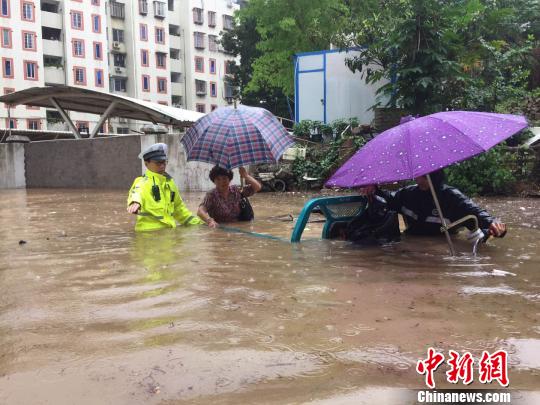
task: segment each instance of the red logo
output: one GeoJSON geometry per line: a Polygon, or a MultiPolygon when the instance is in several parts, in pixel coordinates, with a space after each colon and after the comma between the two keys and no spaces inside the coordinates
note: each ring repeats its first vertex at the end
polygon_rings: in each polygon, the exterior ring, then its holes
{"type": "MultiPolygon", "coordinates": [[[[507,351],[500,350],[492,354],[483,351],[482,356],[478,364],[479,382],[483,384],[488,384],[495,380],[498,381],[501,386],[505,387],[509,385],[508,371],[507,366],[507,351]]],[[[462,380],[463,384],[467,385],[473,382],[474,376],[474,365],[475,361],[471,353],[466,352],[462,355],[453,350],[449,350],[449,356],[447,362],[449,369],[446,373],[446,377],[448,382],[455,384],[462,380]]],[[[419,374],[425,375],[425,383],[431,389],[435,388],[434,373],[443,362],[445,358],[443,354],[437,352],[432,348],[428,348],[428,355],[426,359],[417,361],[416,370],[419,374]]]]}

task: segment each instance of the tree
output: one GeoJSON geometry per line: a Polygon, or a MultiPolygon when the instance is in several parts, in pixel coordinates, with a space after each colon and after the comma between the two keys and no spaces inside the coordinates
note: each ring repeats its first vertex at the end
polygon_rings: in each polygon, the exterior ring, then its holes
{"type": "Polygon", "coordinates": [[[328,49],[338,30],[340,23],[348,14],[348,9],[343,0],[251,0],[239,13],[239,22],[248,21],[250,17],[256,24],[256,30],[260,38],[256,46],[260,54],[254,59],[252,76],[245,89],[251,92],[256,92],[261,89],[270,88],[280,89],[285,95],[291,97],[294,93],[294,54],[301,52],[328,49]]]}
{"type": "Polygon", "coordinates": [[[290,118],[289,108],[287,102],[287,98],[279,88],[271,87],[267,85],[260,87],[256,90],[248,90],[247,87],[252,78],[253,72],[253,63],[262,53],[256,48],[260,40],[260,36],[256,29],[256,19],[248,15],[240,14],[236,16],[235,25],[232,30],[222,32],[220,41],[226,52],[240,58],[240,64],[234,63],[231,74],[226,78],[227,82],[239,90],[242,103],[246,105],[259,106],[267,109],[277,116],[290,118]]]}

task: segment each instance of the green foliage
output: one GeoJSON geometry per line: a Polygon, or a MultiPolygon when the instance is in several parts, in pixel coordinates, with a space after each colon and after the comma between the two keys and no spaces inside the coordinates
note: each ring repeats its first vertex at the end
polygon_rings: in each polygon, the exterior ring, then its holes
{"type": "Polygon", "coordinates": [[[287,103],[287,98],[280,88],[264,84],[255,89],[248,89],[247,87],[253,76],[253,64],[255,60],[261,56],[261,51],[256,48],[261,38],[256,28],[257,22],[255,18],[249,15],[238,13],[232,30],[222,32],[220,42],[226,52],[240,58],[240,64],[233,62],[231,68],[231,74],[227,77],[227,81],[232,85],[239,88],[241,100],[243,104],[265,108],[274,114],[281,117],[290,117],[289,111],[287,103]]]}
{"type": "Polygon", "coordinates": [[[253,18],[256,22],[256,29],[260,39],[257,44],[257,49],[260,53],[252,63],[253,73],[251,79],[247,85],[246,90],[250,92],[256,92],[267,87],[280,89],[285,95],[290,96],[294,95],[294,70],[293,61],[295,53],[324,49],[328,49],[344,15],[347,11],[346,3],[342,0],[250,0],[239,12],[239,20],[253,18]]]}
{"type": "Polygon", "coordinates": [[[476,157],[451,166],[446,170],[449,184],[458,188],[466,194],[470,195],[485,194],[510,194],[513,190],[513,186],[516,182],[516,178],[511,168],[516,155],[506,152],[502,146],[498,146],[485,153],[480,154],[476,157]]]}
{"type": "Polygon", "coordinates": [[[310,134],[313,129],[318,129],[322,134],[329,135],[334,135],[333,139],[326,143],[312,144],[308,144],[305,158],[297,157],[293,163],[292,170],[298,184],[304,184],[303,176],[325,179],[342,164],[342,158],[349,155],[365,144],[365,140],[363,137],[353,136],[350,127],[358,126],[358,121],[354,119],[349,120],[341,119],[335,121],[330,124],[324,124],[318,121],[305,120],[295,125],[293,132],[295,136],[306,139],[309,138],[310,134]]]}

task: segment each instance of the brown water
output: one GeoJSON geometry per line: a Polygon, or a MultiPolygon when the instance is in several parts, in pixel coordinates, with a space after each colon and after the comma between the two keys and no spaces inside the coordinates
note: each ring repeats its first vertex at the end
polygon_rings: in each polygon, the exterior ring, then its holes
{"type": "MultiPolygon", "coordinates": [[[[483,351],[506,349],[509,353],[509,377],[515,403],[540,403],[540,331],[539,200],[504,199],[479,201],[510,226],[508,237],[480,247],[479,257],[473,259],[467,242],[458,240],[459,258],[448,258],[444,239],[431,240],[410,238],[392,247],[360,249],[342,241],[319,241],[321,223],[310,223],[306,242],[295,244],[202,227],[135,235],[133,231],[134,218],[124,212],[125,192],[74,190],[16,190],[0,192],[0,404],[142,404],[211,403],[215,404],[360,403],[410,403],[410,389],[424,388],[424,377],[416,373],[415,366],[431,346],[446,354],[448,350],[469,351],[478,359],[483,351]]],[[[290,214],[296,216],[309,196],[302,194],[259,194],[252,199],[258,220],[238,227],[288,238],[293,224],[274,217],[290,214]]],[[[195,209],[203,194],[183,194],[190,208],[195,209]]],[[[443,365],[435,374],[437,388],[447,387],[443,365]]],[[[474,382],[469,388],[488,388],[478,383],[474,382]]]]}

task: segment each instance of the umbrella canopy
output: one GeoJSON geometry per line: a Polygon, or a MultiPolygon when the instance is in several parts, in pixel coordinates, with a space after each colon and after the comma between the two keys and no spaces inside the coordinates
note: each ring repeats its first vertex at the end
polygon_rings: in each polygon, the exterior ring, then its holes
{"type": "Polygon", "coordinates": [[[202,161],[218,165],[223,168],[230,169],[246,165],[277,161],[281,156],[294,142],[284,127],[273,114],[262,108],[243,106],[234,107],[225,107],[219,108],[198,120],[187,132],[181,141],[187,152],[187,161],[202,161]]]}
{"type": "Polygon", "coordinates": [[[355,187],[412,179],[464,160],[487,150],[528,126],[527,121],[523,116],[480,112],[450,111],[437,113],[412,120],[385,131],[369,142],[354,155],[326,182],[326,186],[355,187]]]}

